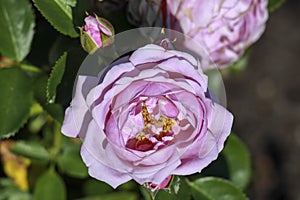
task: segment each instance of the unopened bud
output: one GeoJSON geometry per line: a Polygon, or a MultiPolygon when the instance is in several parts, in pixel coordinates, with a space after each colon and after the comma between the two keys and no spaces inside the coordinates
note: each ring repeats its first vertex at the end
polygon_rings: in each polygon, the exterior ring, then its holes
{"type": "Polygon", "coordinates": [[[107,46],[113,43],[114,28],[113,27],[106,19],[96,16],[96,17],[89,16],[85,18],[85,22],[84,26],[80,29],[81,31],[81,37],[80,35],[81,44],[83,48],[86,52],[91,53],[95,52],[98,48],[107,46]]]}

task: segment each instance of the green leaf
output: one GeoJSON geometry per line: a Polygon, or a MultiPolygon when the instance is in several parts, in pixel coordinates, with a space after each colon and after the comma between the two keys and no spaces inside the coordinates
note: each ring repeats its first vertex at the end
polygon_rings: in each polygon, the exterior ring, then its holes
{"type": "Polygon", "coordinates": [[[248,48],[239,60],[233,63],[229,68],[232,72],[237,73],[239,73],[245,70],[248,64],[251,52],[250,48],[248,48]]]}
{"type": "Polygon", "coordinates": [[[83,191],[85,196],[94,196],[106,194],[114,191],[112,187],[104,182],[96,180],[97,179],[89,179],[84,183],[83,187],[83,191]]]}
{"type": "Polygon", "coordinates": [[[173,200],[177,198],[174,196],[174,195],[163,189],[161,190],[159,190],[155,196],[155,200],[173,200]]]}
{"type": "Polygon", "coordinates": [[[144,186],[140,186],[139,188],[144,200],[152,200],[153,199],[152,195],[149,190],[145,187],[144,186]]]}
{"type": "Polygon", "coordinates": [[[58,157],[57,162],[59,169],[63,172],[70,176],[77,178],[85,178],[88,176],[88,172],[87,168],[83,162],[80,156],[80,148],[77,144],[77,146],[70,146],[70,145],[65,147],[61,155],[58,157]]]}
{"type": "Polygon", "coordinates": [[[0,138],[5,138],[13,135],[24,125],[28,118],[30,113],[30,109],[32,104],[33,96],[31,85],[31,81],[26,74],[21,70],[17,68],[5,68],[0,70],[0,130],[0,138]]]}
{"type": "MultiPolygon", "coordinates": [[[[207,70],[205,73],[208,77],[208,87],[210,91],[210,95],[215,95],[220,98],[224,96],[224,85],[222,77],[219,71],[215,69],[211,70],[207,70]]],[[[215,98],[212,96],[213,100],[215,98]]]]}
{"type": "Polygon", "coordinates": [[[71,37],[76,37],[79,35],[78,34],[75,30],[73,24],[72,7],[74,7],[76,3],[76,0],[33,0],[34,4],[42,14],[49,22],[54,28],[63,34],[67,35],[71,37]]]}
{"type": "Polygon", "coordinates": [[[1,29],[0,34],[0,52],[4,55],[10,58],[20,62],[26,57],[30,50],[30,46],[33,38],[35,22],[34,24],[34,15],[30,4],[28,0],[0,0],[0,25],[1,29]]]}
{"type": "Polygon", "coordinates": [[[62,123],[64,115],[62,107],[60,104],[53,103],[53,104],[47,104],[46,91],[48,79],[46,75],[44,76],[39,76],[41,77],[34,81],[34,97],[36,100],[51,117],[57,121],[61,123],[62,123]]]}
{"type": "Polygon", "coordinates": [[[21,64],[20,68],[25,71],[33,77],[37,77],[36,76],[41,74],[42,72],[43,71],[39,68],[35,66],[26,64],[21,64]]]}
{"type": "Polygon", "coordinates": [[[83,61],[86,57],[86,54],[81,47],[77,47],[69,50],[68,53],[66,64],[65,72],[62,79],[61,83],[58,85],[57,92],[56,102],[60,104],[64,107],[68,106],[72,98],[72,95],[74,83],[79,69],[83,61]]]}
{"type": "Polygon", "coordinates": [[[42,161],[46,161],[50,160],[50,155],[48,151],[43,146],[38,143],[34,142],[19,141],[15,143],[11,150],[12,150],[12,152],[25,157],[42,161]]]}
{"type": "Polygon", "coordinates": [[[24,191],[16,185],[14,181],[10,178],[5,178],[1,177],[0,180],[0,200],[31,200],[32,198],[28,191],[24,191]]]}
{"type": "Polygon", "coordinates": [[[177,176],[173,176],[172,181],[170,185],[171,193],[175,195],[173,196],[176,196],[176,199],[190,199],[191,195],[189,186],[188,186],[186,178],[177,176]]]}
{"type": "Polygon", "coordinates": [[[1,191],[0,196],[0,200],[31,200],[32,198],[30,194],[26,192],[11,188],[7,188],[2,190],[1,191]]]}
{"type": "Polygon", "coordinates": [[[65,185],[63,181],[59,175],[54,171],[55,170],[51,168],[43,174],[37,181],[35,185],[33,197],[33,200],[54,200],[52,199],[59,200],[65,200],[66,198],[66,190],[65,185]]]}
{"type": "Polygon", "coordinates": [[[250,154],[247,148],[239,138],[233,134],[231,134],[227,141],[227,142],[223,151],[228,167],[231,181],[239,187],[243,189],[246,187],[250,180],[251,174],[250,154]]]}
{"type": "Polygon", "coordinates": [[[13,182],[10,178],[2,178],[1,176],[0,181],[0,188],[2,189],[4,187],[12,187],[16,188],[15,184],[13,182]]]}
{"type": "Polygon", "coordinates": [[[45,105],[45,107],[44,108],[47,113],[54,119],[58,122],[62,124],[64,116],[64,112],[61,105],[54,103],[56,104],[51,104],[45,105]]]}
{"type": "Polygon", "coordinates": [[[137,194],[130,192],[113,192],[113,193],[103,195],[88,197],[86,197],[78,200],[138,200],[137,194]]]}
{"type": "Polygon", "coordinates": [[[77,0],[64,0],[65,4],[71,6],[71,7],[75,7],[76,3],[77,0]]]}
{"type": "MultiPolygon", "coordinates": [[[[47,116],[43,114],[39,114],[35,116],[32,116],[32,113],[32,112],[36,112],[35,111],[31,111],[31,115],[32,117],[31,118],[29,122],[28,123],[28,130],[33,134],[37,134],[41,131],[43,127],[46,123],[48,119],[47,120],[47,116]]],[[[41,110],[42,113],[43,111],[42,107],[38,104],[34,104],[37,105],[38,105],[40,110],[41,110]]],[[[33,107],[35,107],[34,105],[33,107]]],[[[31,110],[33,110],[32,108],[31,110]]]]}
{"type": "Polygon", "coordinates": [[[50,103],[54,103],[56,96],[56,89],[57,87],[60,83],[62,79],[65,70],[67,54],[66,51],[59,59],[56,63],[52,70],[52,71],[48,80],[47,87],[47,101],[50,103]]]}
{"type": "Polygon", "coordinates": [[[135,180],[130,180],[132,181],[129,181],[123,184],[118,187],[118,190],[122,191],[135,190],[137,187],[137,182],[133,181],[135,180]]]}
{"type": "Polygon", "coordinates": [[[30,200],[32,199],[31,195],[27,192],[23,191],[15,185],[11,179],[9,179],[1,178],[0,181],[0,200],[30,200]]]}
{"type": "Polygon", "coordinates": [[[230,182],[224,179],[212,177],[208,177],[204,178],[200,178],[193,182],[188,182],[191,187],[192,195],[195,200],[246,200],[248,199],[242,191],[233,184],[230,182]]]}
{"type": "Polygon", "coordinates": [[[268,3],[268,8],[269,12],[272,12],[279,8],[285,1],[286,0],[269,0],[268,3]]]}

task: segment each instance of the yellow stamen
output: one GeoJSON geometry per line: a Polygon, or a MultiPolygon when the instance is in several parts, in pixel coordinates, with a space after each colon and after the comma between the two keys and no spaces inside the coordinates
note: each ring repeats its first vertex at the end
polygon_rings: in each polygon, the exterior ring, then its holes
{"type": "Polygon", "coordinates": [[[141,112],[143,117],[144,125],[143,131],[140,132],[136,138],[136,139],[140,141],[145,139],[147,138],[146,135],[148,131],[151,127],[151,125],[154,125],[156,127],[162,127],[162,132],[165,133],[172,130],[172,126],[174,125],[175,120],[173,119],[167,118],[163,116],[160,116],[159,120],[157,120],[152,116],[150,114],[146,106],[145,102],[143,102],[142,106],[142,110],[141,112]]]}
{"type": "Polygon", "coordinates": [[[194,21],[192,15],[192,10],[194,9],[191,8],[189,8],[185,10],[184,15],[188,18],[193,22],[194,21]]]}

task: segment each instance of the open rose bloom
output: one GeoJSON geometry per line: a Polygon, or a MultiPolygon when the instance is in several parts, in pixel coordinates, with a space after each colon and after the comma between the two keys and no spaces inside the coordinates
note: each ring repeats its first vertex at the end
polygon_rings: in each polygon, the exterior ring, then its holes
{"type": "MultiPolygon", "coordinates": [[[[206,49],[210,56],[210,63],[204,68],[225,67],[230,65],[241,57],[246,49],[260,38],[265,29],[265,25],[268,18],[267,0],[129,0],[128,13],[128,18],[132,24],[140,26],[163,26],[167,28],[179,31],[194,39],[206,49]]],[[[186,46],[195,51],[198,51],[194,47],[187,42],[186,46]]]]}
{"type": "Polygon", "coordinates": [[[196,58],[189,54],[181,51],[166,49],[160,45],[150,44],[136,50],[129,56],[125,56],[117,60],[101,72],[98,77],[82,75],[78,76],[75,94],[70,106],[66,111],[62,132],[68,137],[79,137],[83,139],[81,154],[83,160],[88,167],[90,175],[115,187],[132,179],[141,184],[151,183],[153,187],[161,188],[167,185],[166,180],[170,180],[170,175],[189,175],[200,171],[210,163],[217,158],[218,154],[222,149],[225,141],[230,132],[233,120],[233,115],[223,107],[211,99],[208,89],[208,78],[202,71],[202,67],[196,58]]]}

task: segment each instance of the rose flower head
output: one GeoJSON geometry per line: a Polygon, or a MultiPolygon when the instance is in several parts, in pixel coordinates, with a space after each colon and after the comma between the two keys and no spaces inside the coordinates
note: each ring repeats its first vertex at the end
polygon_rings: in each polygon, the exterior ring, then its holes
{"type": "Polygon", "coordinates": [[[226,139],[230,133],[233,120],[232,114],[223,107],[211,99],[208,90],[208,79],[201,69],[200,62],[191,55],[182,51],[166,49],[159,45],[149,44],[136,50],[129,56],[121,57],[101,72],[97,77],[93,76],[79,75],[73,100],[66,111],[62,131],[66,136],[82,138],[83,142],[81,150],[82,159],[89,168],[89,174],[93,177],[109,184],[114,188],[132,179],[141,184],[158,189],[166,187],[172,175],[188,175],[199,172],[216,158],[223,147],[226,139]]]}
{"type": "MultiPolygon", "coordinates": [[[[129,1],[129,6],[128,16],[131,22],[138,22],[138,19],[146,19],[139,25],[148,26],[146,25],[160,24],[167,28],[179,31],[192,38],[202,45],[210,55],[209,64],[204,68],[212,68],[216,66],[220,68],[228,66],[238,60],[243,54],[246,49],[260,38],[265,29],[265,25],[268,18],[267,0],[155,0],[157,1],[147,0],[129,1]],[[150,10],[152,16],[156,16],[150,19],[150,10]],[[154,10],[158,13],[153,14],[154,10]],[[154,20],[159,22],[152,22],[154,20]],[[134,6],[130,4],[135,4],[134,6]]],[[[191,50],[198,51],[187,44],[186,44],[191,50]]]]}
{"type": "Polygon", "coordinates": [[[81,35],[80,33],[80,38],[81,44],[83,48],[86,52],[91,53],[95,52],[98,48],[103,47],[110,45],[113,41],[112,37],[114,34],[114,29],[112,25],[105,19],[97,16],[95,17],[91,16],[87,16],[84,20],[85,22],[84,26],[80,29],[81,35]]]}

